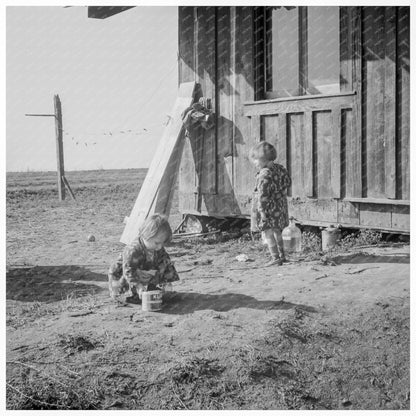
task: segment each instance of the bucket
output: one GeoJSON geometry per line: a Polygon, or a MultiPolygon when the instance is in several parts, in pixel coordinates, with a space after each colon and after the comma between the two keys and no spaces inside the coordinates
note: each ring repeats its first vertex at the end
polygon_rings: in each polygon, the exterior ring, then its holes
{"type": "Polygon", "coordinates": [[[330,226],[323,230],[322,231],[321,236],[322,234],[322,250],[326,251],[327,250],[334,247],[339,240],[341,235],[341,232],[339,228],[335,227],[331,224],[330,226]]]}
{"type": "Polygon", "coordinates": [[[142,294],[142,310],[145,311],[158,311],[162,309],[162,296],[163,292],[160,290],[155,290],[151,291],[143,291],[142,294]]]}

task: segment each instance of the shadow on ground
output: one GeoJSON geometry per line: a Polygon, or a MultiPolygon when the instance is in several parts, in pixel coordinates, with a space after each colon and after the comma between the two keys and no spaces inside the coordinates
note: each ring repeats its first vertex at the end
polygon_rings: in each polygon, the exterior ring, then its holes
{"type": "Polygon", "coordinates": [[[392,255],[376,255],[370,254],[356,253],[354,254],[348,254],[350,255],[332,257],[331,260],[339,264],[351,264],[374,263],[393,263],[410,264],[410,254],[406,253],[400,253],[392,255]]]}
{"type": "Polygon", "coordinates": [[[35,301],[48,302],[59,301],[72,296],[80,297],[100,292],[106,289],[104,285],[107,280],[105,275],[93,272],[83,267],[72,265],[66,266],[40,266],[21,268],[12,268],[7,271],[6,276],[6,299],[30,302],[37,302],[35,301]],[[100,282],[99,284],[91,283],[93,282],[100,282]]]}
{"type": "Polygon", "coordinates": [[[161,313],[172,314],[186,314],[201,310],[213,310],[219,312],[223,312],[241,308],[246,308],[268,310],[284,310],[296,308],[308,312],[318,312],[315,308],[305,305],[282,301],[274,301],[270,300],[264,301],[260,301],[253,297],[241,294],[230,293],[217,295],[204,294],[200,293],[195,293],[173,292],[163,303],[163,308],[161,313]]]}

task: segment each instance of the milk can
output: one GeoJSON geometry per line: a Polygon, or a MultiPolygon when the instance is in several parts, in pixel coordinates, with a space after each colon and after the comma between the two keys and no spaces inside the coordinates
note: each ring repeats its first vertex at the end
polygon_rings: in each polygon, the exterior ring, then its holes
{"type": "Polygon", "coordinates": [[[292,253],[301,251],[301,230],[296,226],[294,217],[290,217],[289,222],[289,226],[285,227],[282,232],[283,245],[285,253],[292,253]]]}
{"type": "Polygon", "coordinates": [[[321,234],[322,236],[322,250],[325,251],[334,247],[339,240],[341,235],[341,230],[337,227],[331,224],[331,225],[326,228],[322,230],[321,234]]]}

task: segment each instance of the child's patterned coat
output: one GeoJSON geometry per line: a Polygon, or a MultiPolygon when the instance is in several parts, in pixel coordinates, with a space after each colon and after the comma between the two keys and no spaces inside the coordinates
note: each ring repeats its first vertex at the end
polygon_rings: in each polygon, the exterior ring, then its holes
{"type": "Polygon", "coordinates": [[[291,179],[286,168],[279,164],[272,162],[269,165],[261,169],[256,175],[256,183],[252,200],[252,212],[251,219],[253,231],[263,231],[267,229],[276,228],[281,230],[289,224],[287,198],[286,193],[291,184],[291,179]]]}
{"type": "Polygon", "coordinates": [[[164,248],[160,250],[148,250],[140,237],[125,247],[123,251],[119,256],[116,262],[111,265],[108,272],[110,295],[114,297],[125,292],[130,289],[132,296],[138,295],[138,289],[145,287],[150,284],[158,285],[179,280],[178,274],[168,254],[164,248]]]}

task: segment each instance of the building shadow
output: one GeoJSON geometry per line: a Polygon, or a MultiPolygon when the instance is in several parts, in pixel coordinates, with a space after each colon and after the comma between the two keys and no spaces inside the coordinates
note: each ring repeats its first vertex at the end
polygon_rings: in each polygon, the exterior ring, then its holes
{"type": "Polygon", "coordinates": [[[282,300],[277,301],[269,300],[262,301],[248,295],[233,293],[219,294],[213,295],[209,294],[182,292],[174,292],[164,299],[162,313],[169,314],[177,314],[179,315],[192,313],[199,310],[213,310],[219,312],[224,312],[236,309],[244,308],[264,310],[287,310],[296,308],[308,312],[317,312],[317,310],[311,306],[282,301],[282,300]]]}
{"type": "Polygon", "coordinates": [[[41,266],[18,268],[10,268],[6,273],[6,299],[28,302],[53,302],[63,300],[69,297],[82,297],[101,292],[106,289],[106,285],[107,277],[103,274],[93,272],[82,266],[68,265],[62,266],[41,266]]]}

